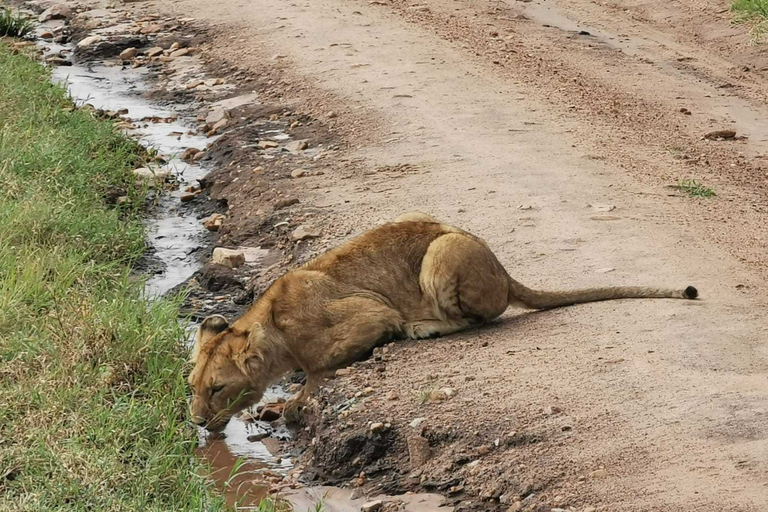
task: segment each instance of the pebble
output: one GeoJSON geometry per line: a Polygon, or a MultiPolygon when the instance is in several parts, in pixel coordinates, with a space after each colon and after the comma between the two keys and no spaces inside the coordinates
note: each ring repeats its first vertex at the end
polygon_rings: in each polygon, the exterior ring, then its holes
{"type": "Polygon", "coordinates": [[[338,115],[337,113],[333,111],[329,111],[327,114],[327,118],[332,119],[337,117],[338,115]]]}
{"type": "Polygon", "coordinates": [[[43,39],[53,39],[54,35],[51,31],[45,31],[41,33],[40,36],[43,39]]]}
{"type": "Polygon", "coordinates": [[[520,501],[515,501],[507,510],[507,512],[517,512],[521,510],[523,506],[522,502],[520,501]]]}
{"type": "Polygon", "coordinates": [[[291,206],[300,202],[298,198],[283,198],[275,201],[273,204],[274,209],[277,210],[285,208],[291,206]]]}
{"type": "Polygon", "coordinates": [[[266,432],[262,433],[247,436],[247,440],[250,442],[256,442],[260,441],[265,438],[269,436],[268,435],[266,432]]]}
{"type": "Polygon", "coordinates": [[[103,37],[100,35],[94,35],[85,38],[80,41],[77,45],[78,48],[87,48],[96,44],[102,41],[103,37]]]}
{"type": "Polygon", "coordinates": [[[597,510],[596,508],[591,506],[588,506],[583,509],[583,512],[596,512],[597,510]]]}
{"type": "Polygon", "coordinates": [[[703,136],[704,139],[711,140],[716,140],[720,139],[724,140],[733,139],[736,137],[736,130],[724,129],[726,130],[716,130],[708,133],[703,136]]]}
{"type": "Polygon", "coordinates": [[[385,428],[385,424],[380,422],[375,422],[377,423],[372,423],[370,426],[370,431],[374,433],[382,432],[385,428]]]}
{"type": "Polygon", "coordinates": [[[188,148],[181,154],[180,159],[185,162],[187,162],[190,160],[194,159],[195,156],[201,151],[196,148],[192,147],[188,148]]]}
{"type": "Polygon", "coordinates": [[[417,469],[425,464],[431,456],[431,449],[427,439],[419,435],[413,435],[407,438],[407,444],[411,468],[412,470],[417,469]]]}
{"type": "Polygon", "coordinates": [[[173,51],[169,54],[170,59],[175,59],[181,57],[191,54],[192,50],[189,48],[180,48],[180,49],[173,51]]]}
{"type": "Polygon", "coordinates": [[[164,51],[162,47],[153,47],[145,51],[146,56],[152,58],[163,54],[164,51]]]}
{"type": "Polygon", "coordinates": [[[296,169],[291,172],[291,177],[294,178],[298,178],[302,177],[306,175],[306,170],[302,169],[296,169]]]}
{"type": "MultiPolygon", "coordinates": [[[[299,225],[293,232],[291,236],[294,241],[306,240],[320,237],[322,233],[319,229],[308,225],[299,225]]],[[[338,370],[337,373],[338,376],[338,370]]]]}
{"type": "Polygon", "coordinates": [[[265,140],[261,140],[263,141],[259,141],[257,145],[261,148],[264,149],[269,149],[278,147],[279,145],[277,142],[265,140]]]}
{"type": "Polygon", "coordinates": [[[337,369],[335,373],[336,376],[345,376],[351,374],[351,370],[347,368],[343,368],[341,369],[337,369]]]}
{"type": "Polygon", "coordinates": [[[439,391],[446,399],[449,398],[453,397],[456,393],[456,391],[452,388],[448,387],[444,387],[439,390],[439,391]]]}
{"type": "Polygon", "coordinates": [[[608,474],[607,470],[603,469],[600,469],[593,471],[590,473],[590,477],[593,478],[604,478],[608,476],[608,474]]]}
{"type": "Polygon", "coordinates": [[[119,56],[120,60],[125,61],[129,61],[133,59],[137,54],[137,49],[133,47],[129,48],[128,48],[120,53],[119,56]]]}
{"type": "Polygon", "coordinates": [[[415,429],[419,427],[426,419],[424,418],[415,418],[409,423],[410,427],[414,428],[415,429]]]}
{"type": "Polygon", "coordinates": [[[182,194],[180,197],[181,202],[185,203],[188,202],[192,201],[198,194],[194,192],[189,192],[182,194]]]}
{"type": "Polygon", "coordinates": [[[368,387],[363,390],[363,395],[366,396],[372,395],[375,391],[373,387],[368,387]]]}
{"type": "Polygon", "coordinates": [[[58,3],[60,4],[55,4],[50,7],[42,12],[38,17],[38,21],[42,23],[50,20],[65,19],[71,17],[74,13],[72,9],[68,6],[62,3],[58,3]]]}
{"type": "Polygon", "coordinates": [[[391,401],[399,399],[399,396],[397,392],[395,391],[391,391],[386,395],[386,399],[391,401]]]}
{"type": "Polygon", "coordinates": [[[218,231],[226,217],[222,214],[214,213],[206,219],[203,222],[204,227],[210,231],[218,231]]]}
{"type": "Polygon", "coordinates": [[[374,500],[363,504],[361,507],[361,512],[376,512],[383,507],[383,500],[374,500]]]}
{"type": "Polygon", "coordinates": [[[218,247],[214,249],[212,259],[213,263],[220,264],[232,268],[237,268],[245,263],[245,256],[243,252],[239,250],[228,249],[226,248],[218,247]]]}

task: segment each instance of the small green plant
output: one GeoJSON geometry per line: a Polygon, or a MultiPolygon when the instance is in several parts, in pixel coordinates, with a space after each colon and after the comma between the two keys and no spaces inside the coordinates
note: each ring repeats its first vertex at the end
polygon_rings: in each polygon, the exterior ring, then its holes
{"type": "Polygon", "coordinates": [[[276,496],[269,496],[262,499],[259,503],[257,510],[257,512],[292,512],[292,508],[289,502],[276,496]]]}
{"type": "Polygon", "coordinates": [[[15,37],[20,38],[25,36],[31,32],[34,27],[34,25],[30,19],[17,13],[14,13],[9,9],[0,6],[0,37],[15,37]]]}
{"type": "Polygon", "coordinates": [[[671,187],[686,193],[692,197],[697,197],[708,198],[716,195],[713,189],[705,186],[693,179],[685,179],[681,180],[678,180],[677,184],[671,187]]]}
{"type": "Polygon", "coordinates": [[[428,387],[422,389],[415,393],[420,406],[429,403],[432,399],[434,395],[437,391],[435,387],[428,387]]]}
{"type": "Polygon", "coordinates": [[[768,34],[768,0],[735,0],[731,5],[730,10],[735,13],[734,23],[751,23],[750,33],[753,43],[759,44],[765,41],[768,34]]]}

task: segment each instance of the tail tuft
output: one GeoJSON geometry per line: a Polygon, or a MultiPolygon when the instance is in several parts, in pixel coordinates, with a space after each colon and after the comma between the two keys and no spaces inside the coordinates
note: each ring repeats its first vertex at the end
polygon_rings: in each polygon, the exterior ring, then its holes
{"type": "Polygon", "coordinates": [[[698,296],[698,292],[696,288],[692,286],[688,286],[684,291],[685,297],[689,299],[696,299],[698,296]]]}

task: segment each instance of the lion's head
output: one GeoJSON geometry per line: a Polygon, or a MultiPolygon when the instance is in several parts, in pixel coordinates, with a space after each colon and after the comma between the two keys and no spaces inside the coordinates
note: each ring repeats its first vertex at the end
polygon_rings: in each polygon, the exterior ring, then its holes
{"type": "Polygon", "coordinates": [[[230,325],[223,316],[216,315],[205,318],[196,334],[192,360],[194,367],[189,377],[189,383],[192,389],[191,418],[194,423],[214,432],[222,431],[233,415],[258,402],[262,397],[265,386],[260,368],[263,355],[256,347],[263,333],[258,322],[246,331],[230,325]]]}

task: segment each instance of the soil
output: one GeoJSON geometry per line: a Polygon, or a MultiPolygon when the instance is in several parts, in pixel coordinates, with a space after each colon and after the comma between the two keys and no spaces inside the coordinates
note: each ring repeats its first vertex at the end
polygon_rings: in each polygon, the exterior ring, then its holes
{"type": "Polygon", "coordinates": [[[615,301],[533,313],[510,311],[493,325],[441,339],[391,344],[324,385],[289,451],[299,456],[298,471],[305,482],[349,486],[365,496],[421,490],[440,493],[457,509],[496,510],[754,511],[768,509],[768,399],[765,313],[768,233],[768,49],[751,44],[747,26],[731,24],[725,5],[711,0],[648,1],[634,5],[596,0],[549,0],[545,2],[320,0],[312,2],[178,0],[173,3],[126,4],[132,20],[151,15],[187,22],[178,30],[205,61],[205,75],[225,78],[234,88],[215,97],[165,86],[176,75],[158,71],[160,95],[178,101],[211,102],[256,91],[259,103],[234,110],[225,132],[206,150],[203,161],[214,169],[202,182],[205,193],[183,207],[228,217],[201,256],[206,260],[214,246],[261,248],[266,253],[259,268],[224,270],[208,264],[191,282],[190,312],[237,314],[281,273],[342,240],[409,210],[423,210],[484,237],[514,277],[531,286],[550,289],[615,284],[698,286],[701,301],[615,301]],[[307,150],[279,151],[255,147],[278,131],[307,144],[307,150]],[[690,177],[716,192],[712,198],[691,197],[674,185],[690,177]],[[297,243],[290,234],[301,224],[319,228],[322,236],[297,243]],[[734,138],[704,137],[718,130],[736,130],[734,138]]]}

